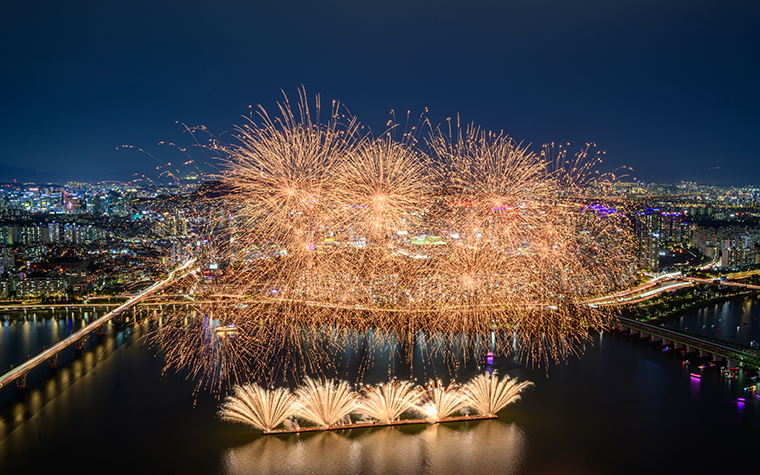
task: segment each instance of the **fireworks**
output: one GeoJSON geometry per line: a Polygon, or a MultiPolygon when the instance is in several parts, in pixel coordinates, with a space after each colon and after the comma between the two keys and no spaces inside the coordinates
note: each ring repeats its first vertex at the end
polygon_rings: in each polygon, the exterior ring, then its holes
{"type": "Polygon", "coordinates": [[[526,382],[518,383],[516,379],[510,379],[508,376],[500,380],[495,373],[487,373],[478,376],[472,379],[465,387],[467,393],[469,406],[479,413],[486,415],[494,415],[508,405],[520,400],[520,392],[534,385],[530,382],[526,382]]]}
{"type": "Polygon", "coordinates": [[[215,184],[204,187],[206,200],[199,204],[191,253],[201,261],[207,277],[193,290],[197,321],[207,318],[238,328],[233,342],[208,344],[201,325],[194,330],[184,320],[168,324],[160,343],[174,347],[172,365],[221,370],[233,383],[251,378],[274,382],[275,367],[295,375],[322,373],[331,366],[337,348],[359,351],[369,338],[367,332],[390,336],[379,344],[400,341],[399,354],[411,365],[415,337],[420,333],[439,338],[450,356],[469,358],[481,337],[494,331],[517,338],[496,338],[489,351],[498,354],[516,353],[535,364],[560,360],[580,350],[590,331],[602,329],[604,316],[583,301],[627,284],[633,276],[629,228],[622,213],[598,213],[594,193],[607,178],[592,171],[599,158],[587,148],[572,158],[564,148],[547,147],[537,154],[503,134],[495,134],[473,127],[431,128],[427,136],[404,133],[399,141],[392,130],[378,137],[362,133],[359,123],[334,102],[325,121],[318,102],[311,109],[303,93],[296,113],[286,99],[275,118],[261,109],[259,119],[237,128],[238,145],[215,145],[227,165],[215,184]]]}
{"type": "Polygon", "coordinates": [[[360,411],[367,416],[378,421],[389,423],[398,419],[404,413],[414,408],[419,400],[421,394],[419,389],[415,388],[413,384],[407,381],[392,381],[387,384],[383,384],[376,386],[368,386],[363,392],[360,407],[360,411]]]}
{"type": "Polygon", "coordinates": [[[320,381],[306,377],[303,385],[298,387],[295,392],[299,402],[297,413],[301,417],[320,427],[327,427],[335,425],[340,421],[346,420],[355,408],[356,395],[347,382],[328,380],[320,381]]]}
{"type": "MultiPolygon", "coordinates": [[[[380,424],[392,424],[399,421],[403,414],[422,414],[428,423],[440,422],[463,410],[469,415],[468,407],[485,416],[493,416],[507,405],[519,400],[520,392],[533,384],[528,382],[518,384],[507,377],[501,380],[487,373],[472,379],[465,387],[452,383],[445,387],[441,382],[430,381],[425,388],[415,387],[411,382],[394,380],[386,384],[364,387],[361,392],[354,392],[346,381],[305,379],[302,385],[295,389],[295,395],[282,388],[267,390],[255,384],[236,386],[221,408],[219,415],[223,420],[247,424],[269,433],[292,416],[299,418],[321,429],[352,425],[351,414],[369,418],[380,424]]],[[[373,425],[373,422],[364,422],[353,426],[373,425]]]]}
{"type": "Polygon", "coordinates": [[[249,384],[242,386],[235,386],[234,395],[228,396],[227,401],[222,407],[220,414],[223,420],[247,424],[266,432],[270,431],[284,422],[297,409],[293,395],[283,387],[269,391],[255,384],[249,384]]]}
{"type": "Polygon", "coordinates": [[[464,408],[467,404],[466,394],[461,389],[461,387],[453,383],[447,386],[443,386],[440,381],[435,382],[430,381],[424,395],[424,402],[416,408],[430,422],[437,422],[464,408]]]}

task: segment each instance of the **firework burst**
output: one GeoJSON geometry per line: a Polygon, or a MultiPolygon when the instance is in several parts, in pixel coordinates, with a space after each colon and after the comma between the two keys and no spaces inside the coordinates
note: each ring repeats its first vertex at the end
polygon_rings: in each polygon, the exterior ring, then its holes
{"type": "MultiPolygon", "coordinates": [[[[296,375],[322,373],[334,355],[332,349],[365,344],[369,330],[408,342],[420,332],[440,335],[469,345],[491,332],[515,334],[515,339],[496,338],[495,354],[516,353],[532,362],[546,363],[581,351],[590,331],[602,329],[605,316],[582,302],[628,283],[633,275],[629,228],[622,213],[599,213],[594,188],[609,178],[593,172],[598,159],[588,148],[575,156],[547,147],[537,154],[505,135],[470,127],[433,128],[421,143],[407,133],[400,142],[389,132],[378,137],[360,134],[360,124],[335,102],[324,119],[318,101],[310,108],[303,91],[296,109],[286,100],[275,117],[260,109],[259,119],[237,128],[237,145],[216,145],[226,164],[207,200],[199,204],[194,253],[209,272],[196,291],[196,311],[237,327],[235,343],[227,345],[228,376],[244,371],[271,382],[273,363],[296,375]],[[233,358],[248,370],[237,370],[233,358]],[[326,338],[325,331],[344,336],[326,338]]],[[[203,338],[202,331],[188,332],[174,331],[178,349],[174,361],[203,361],[204,344],[184,344],[182,338],[203,338]]]]}
{"type": "Polygon", "coordinates": [[[336,425],[341,421],[346,420],[356,408],[356,393],[351,390],[350,384],[344,381],[325,380],[321,381],[306,377],[302,385],[297,388],[295,392],[299,404],[297,412],[298,416],[320,427],[327,427],[336,425]]]}
{"type": "Polygon", "coordinates": [[[453,382],[446,387],[439,381],[430,381],[425,389],[422,399],[422,403],[415,408],[424,418],[430,422],[437,422],[454,414],[467,406],[467,401],[460,386],[453,382]]]}

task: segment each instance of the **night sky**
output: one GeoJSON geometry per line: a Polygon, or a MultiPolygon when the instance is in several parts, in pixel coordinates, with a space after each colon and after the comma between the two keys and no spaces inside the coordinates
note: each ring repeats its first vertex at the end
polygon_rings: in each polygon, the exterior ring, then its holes
{"type": "Polygon", "coordinates": [[[338,1],[202,2],[194,1],[22,1],[5,1],[0,9],[0,93],[1,182],[13,177],[8,167],[28,168],[42,172],[73,171],[90,180],[123,169],[149,173],[163,162],[179,162],[184,156],[161,140],[187,146],[194,141],[181,125],[204,125],[214,134],[232,142],[229,132],[258,103],[273,113],[283,91],[294,100],[302,84],[310,96],[320,94],[324,103],[339,99],[362,123],[381,133],[392,109],[402,120],[409,110],[415,119],[428,107],[428,119],[437,124],[452,116],[506,134],[537,149],[545,142],[570,142],[572,150],[594,141],[606,154],[603,170],[632,166],[631,178],[657,182],[696,181],[719,184],[760,184],[760,154],[755,143],[760,135],[760,2],[679,0],[593,1],[338,1]],[[122,145],[142,148],[153,157],[122,145]]]}

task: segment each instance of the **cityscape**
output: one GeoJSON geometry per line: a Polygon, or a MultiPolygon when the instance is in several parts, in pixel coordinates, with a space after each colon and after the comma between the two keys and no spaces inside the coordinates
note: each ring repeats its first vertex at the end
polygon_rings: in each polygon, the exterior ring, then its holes
{"type": "Polygon", "coordinates": [[[760,178],[756,138],[760,125],[760,3],[741,1],[508,2],[429,0],[358,2],[112,2],[31,0],[6,4],[0,17],[0,382],[0,474],[74,471],[125,474],[301,475],[318,473],[344,475],[740,473],[751,469],[760,431],[760,178]]]}
{"type": "MultiPolygon", "coordinates": [[[[94,296],[114,295],[139,290],[139,284],[146,286],[179,262],[178,250],[202,237],[209,223],[189,219],[193,201],[203,183],[197,181],[181,185],[143,186],[126,183],[6,184],[0,188],[2,271],[0,293],[6,300],[79,301],[94,296]]],[[[723,187],[690,183],[666,184],[621,182],[609,184],[604,190],[593,190],[594,198],[627,206],[626,214],[635,240],[637,269],[652,272],[688,271],[696,269],[704,261],[714,261],[715,272],[743,270],[760,264],[760,187],[723,187]]],[[[427,236],[409,236],[406,240],[422,248],[432,240],[427,236]]]]}
{"type": "MultiPolygon", "coordinates": [[[[499,276],[507,261],[494,266],[476,260],[474,274],[451,275],[446,267],[435,266],[406,292],[398,285],[409,280],[397,266],[383,272],[376,243],[388,240],[396,255],[411,262],[444,261],[471,248],[487,234],[487,247],[504,247],[494,223],[470,235],[474,202],[451,190],[420,198],[426,218],[415,221],[405,208],[400,215],[372,213],[370,225],[382,215],[388,232],[378,234],[358,217],[337,216],[352,232],[331,226],[321,210],[319,237],[307,242],[305,250],[327,262],[338,253],[342,269],[319,270],[309,257],[307,268],[294,261],[304,233],[291,231],[302,214],[287,213],[266,224],[283,201],[276,197],[261,217],[247,218],[240,205],[253,199],[240,189],[229,195],[228,176],[167,184],[107,183],[28,183],[1,186],[3,331],[36,327],[58,342],[29,361],[13,343],[3,357],[12,367],[1,388],[12,411],[26,410],[38,385],[58,385],[60,391],[89,373],[83,366],[59,380],[92,352],[107,358],[106,337],[116,346],[131,334],[141,335],[134,342],[159,353],[162,374],[183,375],[195,388],[186,388],[188,398],[208,398],[220,405],[219,418],[275,434],[307,434],[314,430],[349,431],[418,424],[483,424],[530,396],[534,384],[523,374],[497,379],[498,368],[535,367],[551,380],[563,363],[582,361],[607,333],[623,344],[649,351],[672,352],[687,378],[715,378],[747,384],[738,400],[742,406],[753,396],[760,358],[755,333],[737,332],[726,341],[711,328],[673,333],[672,322],[713,321],[704,313],[716,311],[725,317],[729,308],[741,308],[744,321],[760,286],[760,188],[686,184],[601,181],[577,188],[570,200],[576,205],[569,217],[578,224],[591,219],[613,222],[618,236],[626,236],[606,272],[619,265],[616,283],[599,293],[610,281],[577,276],[584,283],[573,298],[593,313],[586,316],[573,305],[564,314],[565,296],[547,300],[547,289],[535,294],[517,287],[526,300],[498,287],[518,284],[499,276]],[[434,225],[440,200],[458,203],[466,216],[461,228],[434,225]],[[372,281],[359,281],[347,255],[375,252],[372,281]],[[561,331],[549,332],[553,320],[526,308],[544,300],[550,313],[583,322],[578,328],[563,323],[561,331]],[[291,395],[287,381],[299,383],[302,371],[325,379],[309,379],[291,395]],[[194,262],[194,271],[170,285],[176,271],[194,262]],[[453,379],[485,370],[485,374],[462,386],[453,379]],[[48,364],[48,370],[22,370],[33,359],[48,364]],[[466,325],[443,322],[463,318],[466,307],[475,305],[466,325]],[[259,223],[249,239],[242,224],[253,218],[259,223]],[[281,236],[280,244],[261,246],[261,236],[281,236]],[[405,323],[402,316],[422,313],[427,317],[405,323]],[[707,352],[719,341],[728,346],[728,351],[707,352]],[[55,347],[76,342],[73,355],[55,347]],[[536,318],[542,327],[534,331],[524,318],[536,318]],[[289,324],[270,319],[274,313],[286,316],[289,324]],[[359,287],[366,292],[350,298],[347,291],[359,287]],[[251,266],[239,281],[240,266],[251,266]],[[319,321],[322,330],[306,330],[319,321]],[[428,387],[415,385],[431,377],[428,387]],[[381,373],[393,379],[383,385],[381,373]]],[[[510,252],[530,267],[530,241],[540,240],[540,221],[522,196],[520,208],[534,233],[510,252]]],[[[593,254],[589,223],[568,228],[579,240],[579,254],[593,254]]],[[[3,426],[4,436],[12,441],[27,416],[8,416],[3,426]]],[[[525,441],[505,433],[509,451],[525,441]]],[[[505,212],[488,204],[489,216],[505,212]]],[[[253,458],[270,456],[266,450],[253,458]]]]}

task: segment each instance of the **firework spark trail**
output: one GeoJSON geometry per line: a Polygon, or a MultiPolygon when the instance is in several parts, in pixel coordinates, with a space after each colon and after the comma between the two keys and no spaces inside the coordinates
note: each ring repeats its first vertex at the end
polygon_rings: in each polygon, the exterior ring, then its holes
{"type": "Polygon", "coordinates": [[[466,398],[468,400],[467,405],[479,413],[486,415],[494,415],[508,405],[520,400],[520,393],[524,390],[533,386],[533,383],[526,381],[519,384],[516,379],[511,379],[507,376],[499,380],[495,370],[493,374],[486,372],[485,374],[477,376],[468,382],[464,387],[466,398]]]}
{"type": "MultiPolygon", "coordinates": [[[[208,268],[214,266],[213,278],[198,286],[198,313],[238,327],[234,342],[216,346],[222,353],[227,377],[248,373],[271,382],[274,364],[298,378],[302,374],[322,374],[330,367],[335,348],[364,344],[365,337],[324,338],[324,329],[386,332],[407,343],[420,332],[443,335],[443,348],[465,341],[468,346],[491,331],[515,333],[515,347],[500,338],[492,351],[502,355],[513,351],[533,363],[547,363],[581,351],[589,332],[603,328],[603,315],[582,301],[629,283],[634,270],[630,247],[631,234],[622,213],[602,213],[590,206],[589,191],[607,179],[592,170],[600,158],[588,147],[574,156],[548,146],[537,154],[505,135],[485,131],[473,126],[442,131],[433,127],[422,146],[407,132],[399,142],[389,132],[378,137],[362,135],[359,123],[334,102],[325,121],[321,119],[319,102],[311,109],[303,91],[295,111],[287,100],[279,106],[279,116],[270,116],[262,107],[258,121],[237,128],[238,145],[215,145],[227,165],[207,199],[197,205],[200,238],[191,250],[208,268]]],[[[210,354],[201,330],[190,330],[178,322],[162,343],[176,346],[171,362],[191,366],[197,359],[200,373],[220,365],[202,355],[210,354]]]]}

